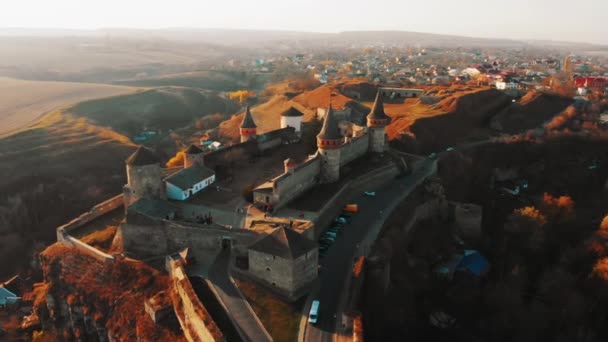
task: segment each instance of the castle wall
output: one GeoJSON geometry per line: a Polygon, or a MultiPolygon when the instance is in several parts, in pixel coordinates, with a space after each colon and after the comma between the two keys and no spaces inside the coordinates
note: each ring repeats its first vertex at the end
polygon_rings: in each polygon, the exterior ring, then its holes
{"type": "Polygon", "coordinates": [[[80,216],[61,226],[56,229],[57,237],[57,241],[65,241],[65,236],[72,233],[79,228],[92,221],[106,214],[123,206],[124,205],[123,194],[111,198],[94,206],[87,212],[80,215],[80,216]]]}
{"type": "Polygon", "coordinates": [[[275,286],[289,293],[293,292],[294,287],[293,270],[293,261],[253,250],[248,250],[249,267],[249,271],[257,277],[262,279],[271,286],[275,286]]]}
{"type": "Polygon", "coordinates": [[[127,205],[129,205],[135,202],[140,198],[164,198],[164,190],[162,186],[160,164],[151,164],[153,165],[133,166],[127,165],[126,170],[127,168],[128,185],[124,187],[124,192],[127,205]]]}
{"type": "Polygon", "coordinates": [[[416,98],[421,96],[424,92],[424,90],[420,89],[397,88],[381,87],[383,88],[379,88],[382,94],[387,98],[399,97],[404,98],[416,98]]]}
{"type": "Polygon", "coordinates": [[[315,185],[317,182],[320,171],[321,162],[320,158],[315,157],[295,167],[289,172],[283,174],[275,179],[274,185],[277,202],[274,208],[282,207],[301,194],[315,185]]]}
{"type": "Polygon", "coordinates": [[[321,183],[330,183],[338,181],[340,177],[340,161],[341,149],[323,149],[319,148],[318,152],[320,155],[322,160],[321,167],[321,183]]]}
{"type": "Polygon", "coordinates": [[[282,142],[282,138],[278,135],[272,139],[267,140],[262,142],[258,141],[258,146],[259,150],[264,151],[280,146],[282,142]]]}
{"type": "Polygon", "coordinates": [[[186,338],[189,342],[208,341],[224,341],[223,335],[202,303],[196,294],[184,270],[178,263],[173,264],[170,274],[174,291],[178,295],[173,298],[173,304],[176,315],[186,338]]]}
{"type": "Polygon", "coordinates": [[[237,254],[246,254],[247,247],[260,236],[252,231],[241,229],[228,229],[210,225],[188,225],[170,221],[161,221],[154,225],[139,225],[126,223],[121,226],[122,239],[125,252],[141,258],[153,256],[166,255],[187,247],[212,251],[221,251],[224,238],[230,240],[232,250],[237,254]]]}
{"type": "Polygon", "coordinates": [[[385,129],[382,127],[369,127],[368,134],[370,135],[369,146],[370,152],[381,153],[385,151],[386,142],[385,129]]]}
{"type": "Polygon", "coordinates": [[[318,253],[318,249],[314,249],[294,260],[279,257],[253,250],[248,250],[249,268],[249,273],[259,281],[263,282],[270,287],[277,287],[279,291],[290,297],[294,295],[300,290],[310,285],[317,277],[318,253]]]}
{"type": "Polygon", "coordinates": [[[184,168],[187,168],[196,164],[197,165],[204,166],[204,155],[203,153],[191,154],[186,153],[184,157],[184,168]]]}
{"type": "Polygon", "coordinates": [[[297,292],[301,288],[305,287],[313,282],[317,278],[318,272],[318,250],[316,248],[312,250],[293,261],[293,281],[295,285],[293,292],[297,292]]]}
{"type": "Polygon", "coordinates": [[[221,149],[219,150],[210,152],[204,155],[205,165],[214,171],[218,165],[226,165],[233,161],[238,163],[239,162],[247,161],[250,157],[259,153],[258,146],[256,141],[251,140],[247,142],[235,144],[221,149]]]}
{"type": "Polygon", "coordinates": [[[363,134],[362,136],[350,139],[341,149],[340,156],[340,167],[352,161],[357,158],[362,156],[368,152],[370,135],[368,134],[363,134]]]}

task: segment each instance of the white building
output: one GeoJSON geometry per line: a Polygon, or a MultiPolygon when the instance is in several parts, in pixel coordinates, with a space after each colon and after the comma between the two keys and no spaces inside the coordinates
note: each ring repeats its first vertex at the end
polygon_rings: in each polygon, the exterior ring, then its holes
{"type": "Polygon", "coordinates": [[[215,173],[210,169],[199,165],[195,165],[184,169],[164,179],[166,186],[166,192],[167,198],[175,200],[185,200],[203,190],[211,184],[215,182],[215,173]]]}
{"type": "Polygon", "coordinates": [[[295,108],[291,107],[285,111],[281,115],[281,128],[292,127],[294,128],[296,133],[299,134],[301,133],[301,125],[304,114],[295,108]]]}

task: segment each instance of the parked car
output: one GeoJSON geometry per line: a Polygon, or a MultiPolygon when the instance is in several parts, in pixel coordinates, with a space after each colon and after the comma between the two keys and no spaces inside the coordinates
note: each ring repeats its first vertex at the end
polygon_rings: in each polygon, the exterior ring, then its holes
{"type": "Polygon", "coordinates": [[[450,152],[454,150],[454,147],[449,147],[445,150],[448,152],[450,152]]]}
{"type": "Polygon", "coordinates": [[[435,153],[431,153],[428,157],[432,159],[436,159],[437,158],[437,154],[435,153]]]}
{"type": "Polygon", "coordinates": [[[374,192],[367,191],[363,193],[365,194],[364,195],[372,197],[373,197],[377,194],[374,192]]]}

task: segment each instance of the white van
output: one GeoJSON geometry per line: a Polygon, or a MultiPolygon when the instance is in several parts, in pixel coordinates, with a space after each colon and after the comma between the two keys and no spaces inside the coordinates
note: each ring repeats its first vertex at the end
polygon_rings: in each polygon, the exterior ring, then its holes
{"type": "Polygon", "coordinates": [[[318,322],[318,315],[319,307],[320,303],[319,300],[313,300],[309,314],[308,321],[309,323],[314,325],[315,324],[318,322]]]}

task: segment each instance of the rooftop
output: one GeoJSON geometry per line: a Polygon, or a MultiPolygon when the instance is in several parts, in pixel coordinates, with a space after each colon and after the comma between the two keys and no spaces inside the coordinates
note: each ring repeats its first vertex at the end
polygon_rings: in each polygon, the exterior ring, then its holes
{"type": "Polygon", "coordinates": [[[334,112],[330,103],[330,105],[324,119],[323,125],[321,130],[317,136],[317,138],[325,140],[339,140],[343,139],[338,123],[338,121],[335,117],[334,112]]]}
{"type": "Polygon", "coordinates": [[[129,205],[129,210],[132,210],[150,217],[161,218],[165,218],[172,215],[177,211],[177,207],[172,205],[167,201],[162,200],[158,199],[154,199],[142,198],[137,201],[130,206],[129,205]]]}
{"type": "Polygon", "coordinates": [[[390,117],[386,115],[385,110],[384,112],[384,107],[382,95],[380,91],[378,91],[373,105],[371,110],[367,117],[370,119],[377,120],[390,120],[390,117]]]}
{"type": "Polygon", "coordinates": [[[245,113],[245,114],[241,123],[240,128],[257,128],[257,126],[254,121],[252,117],[251,111],[249,106],[247,106],[245,113]]]}
{"type": "Polygon", "coordinates": [[[206,167],[198,165],[195,165],[184,169],[164,179],[167,182],[174,185],[183,190],[187,190],[194,185],[201,182],[206,179],[214,175],[215,173],[214,171],[206,167]]]}
{"type": "Polygon", "coordinates": [[[160,163],[160,159],[158,157],[155,152],[145,147],[140,145],[137,149],[126,161],[127,165],[135,166],[139,166],[156,164],[160,163]]]}
{"type": "Polygon", "coordinates": [[[269,234],[259,240],[250,247],[249,249],[287,259],[296,259],[300,256],[318,247],[316,245],[313,241],[302,236],[298,233],[290,229],[279,227],[269,234]]]}
{"type": "Polygon", "coordinates": [[[198,154],[203,153],[203,150],[193,144],[188,147],[189,148],[185,151],[186,153],[187,154],[198,154]]]}
{"type": "Polygon", "coordinates": [[[290,117],[301,117],[305,115],[300,111],[294,107],[293,106],[288,109],[282,112],[281,115],[281,116],[290,117]]]}

